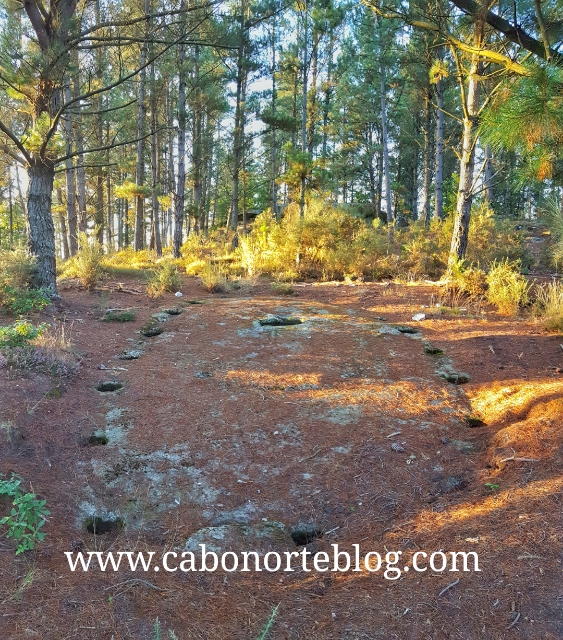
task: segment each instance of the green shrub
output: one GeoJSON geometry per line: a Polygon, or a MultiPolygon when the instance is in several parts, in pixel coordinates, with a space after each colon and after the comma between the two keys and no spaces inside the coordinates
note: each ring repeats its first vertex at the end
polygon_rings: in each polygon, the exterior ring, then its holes
{"type": "Polygon", "coordinates": [[[12,473],[10,480],[3,480],[4,476],[0,473],[0,497],[6,497],[12,499],[12,507],[9,515],[0,518],[0,525],[4,525],[8,528],[6,536],[19,542],[16,551],[16,555],[28,550],[34,549],[35,543],[44,539],[46,533],[39,531],[46,522],[46,516],[51,513],[45,508],[46,501],[37,499],[36,495],[32,493],[24,493],[21,487],[23,479],[12,473]]]}
{"type": "Polygon", "coordinates": [[[151,297],[159,297],[165,292],[171,292],[179,290],[182,286],[182,282],[180,274],[176,265],[172,260],[162,260],[150,274],[147,279],[147,294],[151,297]]]}
{"type": "Polygon", "coordinates": [[[0,250],[0,282],[8,284],[16,289],[28,289],[36,266],[36,260],[30,256],[22,249],[14,250],[0,250]]]}
{"type": "Polygon", "coordinates": [[[205,290],[212,293],[216,293],[227,292],[230,287],[227,277],[218,264],[208,263],[202,270],[200,273],[200,281],[205,290]]]}
{"type": "Polygon", "coordinates": [[[531,285],[526,278],[520,274],[519,265],[511,263],[506,259],[502,261],[493,263],[486,277],[488,286],[487,297],[488,302],[496,306],[500,313],[508,315],[515,315],[520,307],[528,303],[528,296],[531,285]]]}
{"type": "Polygon", "coordinates": [[[0,327],[0,348],[11,347],[21,347],[26,345],[31,341],[37,338],[46,331],[49,325],[43,324],[35,326],[27,320],[22,320],[8,326],[0,327]]]}
{"type": "Polygon", "coordinates": [[[6,283],[0,284],[0,307],[15,315],[23,315],[33,311],[39,311],[49,304],[50,300],[47,294],[42,289],[17,289],[6,283]]]}
{"type": "Polygon", "coordinates": [[[560,283],[551,283],[539,286],[536,290],[536,298],[534,306],[534,315],[539,318],[544,328],[549,331],[563,332],[563,285],[560,283]]]}
{"type": "Polygon", "coordinates": [[[35,260],[27,255],[23,250],[8,251],[0,249],[0,310],[15,315],[23,315],[32,311],[40,310],[50,303],[50,299],[43,290],[29,289],[35,267],[35,260]]]}
{"type": "Polygon", "coordinates": [[[465,261],[456,261],[450,268],[448,279],[447,290],[463,294],[471,298],[479,298],[485,296],[487,289],[487,277],[484,271],[478,267],[472,265],[467,266],[465,261]]]}
{"type": "Polygon", "coordinates": [[[80,248],[77,253],[64,264],[61,277],[66,278],[77,278],[84,287],[89,290],[93,289],[99,280],[103,273],[103,269],[102,260],[104,256],[103,248],[96,238],[89,238],[85,232],[79,233],[79,244],[80,248]]]}

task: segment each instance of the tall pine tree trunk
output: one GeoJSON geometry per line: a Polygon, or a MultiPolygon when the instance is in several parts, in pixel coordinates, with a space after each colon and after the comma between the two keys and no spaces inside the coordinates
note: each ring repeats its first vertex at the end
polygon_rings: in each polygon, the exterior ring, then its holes
{"type": "Polygon", "coordinates": [[[202,95],[200,84],[200,50],[197,44],[194,49],[194,61],[193,82],[195,96],[194,105],[193,130],[193,203],[194,231],[197,233],[200,228],[201,224],[202,176],[203,161],[202,154],[202,95]]]}
{"type": "Polygon", "coordinates": [[[37,261],[36,274],[38,283],[49,291],[51,295],[56,295],[56,258],[54,225],[51,210],[54,179],[54,165],[48,160],[43,161],[37,158],[33,158],[28,166],[27,225],[28,248],[31,255],[36,257],[37,261]]]}
{"type": "Polygon", "coordinates": [[[493,186],[493,175],[492,154],[490,145],[486,144],[484,150],[484,171],[483,178],[484,198],[486,205],[490,207],[494,199],[493,186]]]}
{"type": "Polygon", "coordinates": [[[150,93],[151,123],[151,163],[152,185],[152,213],[153,223],[151,232],[154,237],[154,245],[158,256],[162,256],[162,247],[160,227],[158,192],[158,162],[157,158],[158,154],[157,136],[156,132],[157,126],[156,101],[156,97],[155,64],[153,59],[150,68],[150,93]]]}
{"type": "Polygon", "coordinates": [[[239,190],[240,174],[242,166],[244,141],[245,111],[246,89],[247,70],[246,67],[246,30],[245,26],[246,10],[246,0],[242,0],[241,7],[239,44],[237,62],[236,95],[235,120],[234,130],[233,153],[233,174],[232,191],[229,223],[228,225],[230,229],[236,232],[238,224],[239,206],[239,190]]]}
{"type": "Polygon", "coordinates": [[[276,118],[277,98],[276,75],[276,49],[277,43],[276,22],[275,15],[272,22],[271,41],[271,46],[272,64],[271,68],[272,84],[272,103],[271,101],[272,115],[271,147],[272,155],[272,181],[271,185],[272,203],[272,214],[278,221],[280,217],[278,212],[277,197],[277,159],[276,136],[276,118]]]}
{"type": "Polygon", "coordinates": [[[423,147],[423,179],[422,202],[421,213],[425,224],[429,224],[431,207],[431,196],[430,192],[432,177],[432,148],[431,131],[432,123],[431,110],[432,96],[430,86],[425,89],[424,114],[423,147]]]}
{"type": "Polygon", "coordinates": [[[389,148],[387,124],[387,111],[386,90],[385,67],[383,43],[383,31],[380,20],[379,36],[380,38],[380,82],[381,104],[382,151],[383,167],[383,176],[386,204],[386,214],[388,224],[392,224],[394,220],[391,197],[391,184],[389,154],[389,148]]]}
{"type": "MultiPolygon", "coordinates": [[[[66,190],[68,230],[68,239],[69,255],[74,257],[78,248],[77,217],[76,213],[75,190],[75,175],[72,158],[68,158],[65,164],[66,190]]],[[[72,125],[71,114],[67,112],[64,122],[64,132],[66,147],[66,155],[71,154],[73,150],[72,125]]],[[[67,77],[64,87],[65,102],[69,102],[71,98],[70,83],[70,79],[67,77]]]]}
{"type": "Polygon", "coordinates": [[[303,165],[301,174],[300,197],[299,210],[300,214],[300,218],[304,218],[305,200],[305,194],[307,175],[307,163],[306,159],[307,145],[307,117],[308,109],[307,110],[308,77],[308,2],[305,0],[304,6],[302,43],[302,97],[301,120],[301,143],[302,161],[303,165]]]}
{"type": "MultiPolygon", "coordinates": [[[[444,143],[444,131],[443,133],[444,121],[443,105],[444,95],[444,81],[440,76],[436,83],[436,118],[435,141],[435,195],[434,218],[441,221],[444,217],[443,208],[443,165],[444,143]]],[[[438,47],[438,56],[439,60],[443,60],[443,47],[438,47]]]]}
{"type": "MultiPolygon", "coordinates": [[[[137,146],[136,182],[139,192],[136,197],[135,228],[134,247],[136,251],[143,249],[145,244],[145,226],[144,203],[144,196],[143,191],[145,178],[144,155],[145,105],[146,64],[147,59],[148,20],[145,31],[145,39],[141,47],[140,66],[141,68],[139,82],[138,105],[139,103],[137,135],[138,139],[137,146]]],[[[145,0],[145,14],[148,14],[150,10],[150,0],[145,0]]]]}
{"type": "MultiPolygon", "coordinates": [[[[178,144],[177,142],[178,154],[177,164],[178,166],[174,207],[175,211],[174,216],[174,228],[173,249],[174,257],[179,258],[183,239],[183,232],[185,197],[185,164],[186,142],[186,89],[185,60],[185,45],[181,42],[178,47],[178,144]]],[[[172,149],[170,149],[170,154],[172,158],[172,149]]]]}
{"type": "MultiPolygon", "coordinates": [[[[479,109],[480,86],[479,67],[479,55],[475,53],[472,57],[464,109],[462,144],[462,154],[460,162],[459,181],[454,227],[448,262],[448,271],[452,268],[456,261],[462,260],[465,256],[467,246],[472,202],[477,121],[479,109]]],[[[484,25],[480,19],[475,25],[475,48],[482,46],[484,25]]],[[[461,75],[460,82],[464,82],[461,75]]]]}

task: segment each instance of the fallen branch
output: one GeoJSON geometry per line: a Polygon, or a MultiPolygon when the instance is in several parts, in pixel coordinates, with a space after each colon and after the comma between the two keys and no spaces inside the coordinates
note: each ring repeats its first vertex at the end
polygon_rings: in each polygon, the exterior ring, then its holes
{"type": "Polygon", "coordinates": [[[322,448],[320,448],[317,450],[311,455],[305,458],[299,460],[299,463],[302,463],[311,459],[317,456],[322,450],[322,448]]]}
{"type": "MultiPolygon", "coordinates": [[[[112,293],[115,291],[117,291],[134,295],[142,295],[142,291],[134,289],[127,289],[120,287],[99,286],[94,289],[96,291],[109,291],[112,293]]],[[[80,287],[83,288],[85,287],[80,287]]]]}
{"type": "Polygon", "coordinates": [[[537,459],[528,458],[522,457],[518,457],[512,456],[501,460],[496,464],[499,464],[510,461],[533,462],[538,462],[541,460],[537,459]]]}
{"type": "Polygon", "coordinates": [[[138,583],[143,584],[152,588],[159,591],[168,591],[165,589],[160,588],[145,580],[136,578],[127,580],[123,582],[112,585],[104,589],[104,591],[128,584],[133,583],[138,583]]]}

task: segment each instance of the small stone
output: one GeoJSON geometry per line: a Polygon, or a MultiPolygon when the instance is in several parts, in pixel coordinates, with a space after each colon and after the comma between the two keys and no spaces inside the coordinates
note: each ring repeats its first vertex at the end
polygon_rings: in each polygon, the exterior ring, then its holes
{"type": "Polygon", "coordinates": [[[431,343],[425,341],[424,346],[424,351],[426,354],[433,355],[439,355],[443,354],[443,350],[433,346],[431,343]]]}
{"type": "Polygon", "coordinates": [[[119,359],[124,360],[131,360],[138,359],[143,353],[143,351],[139,350],[129,350],[121,353],[118,357],[119,359]]]}
{"type": "Polygon", "coordinates": [[[149,326],[140,330],[141,334],[145,336],[146,337],[152,337],[157,336],[163,333],[163,329],[161,327],[155,326],[149,326]]]}
{"type": "Polygon", "coordinates": [[[403,446],[396,442],[393,442],[391,445],[391,449],[396,452],[405,452],[405,450],[403,446]]]}
{"type": "Polygon", "coordinates": [[[182,292],[179,291],[175,293],[175,297],[178,297],[179,298],[183,296],[182,292]]]}
{"type": "Polygon", "coordinates": [[[419,314],[415,314],[412,318],[413,321],[421,321],[426,319],[426,315],[423,313],[417,313],[419,314]]]}
{"type": "Polygon", "coordinates": [[[396,327],[399,332],[403,334],[417,334],[421,332],[419,330],[412,327],[406,326],[398,326],[396,327]]]}
{"type": "Polygon", "coordinates": [[[464,384],[470,381],[470,377],[468,374],[460,372],[452,372],[451,374],[447,375],[446,379],[449,383],[457,385],[464,384]]]}

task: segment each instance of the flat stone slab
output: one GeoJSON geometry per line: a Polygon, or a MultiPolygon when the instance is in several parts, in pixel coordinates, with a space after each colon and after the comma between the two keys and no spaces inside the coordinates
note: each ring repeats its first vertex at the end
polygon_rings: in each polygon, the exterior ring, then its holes
{"type": "Polygon", "coordinates": [[[223,553],[227,551],[233,551],[239,553],[243,551],[251,552],[255,550],[260,556],[272,551],[280,552],[296,550],[296,546],[286,526],[282,523],[275,521],[269,521],[251,525],[247,524],[236,523],[204,528],[196,532],[186,541],[184,550],[193,552],[195,554],[201,554],[202,550],[201,545],[205,545],[205,550],[217,553],[223,553]]]}
{"type": "Polygon", "coordinates": [[[303,323],[303,320],[297,317],[284,317],[275,315],[277,316],[271,316],[264,318],[259,319],[260,326],[272,326],[276,327],[298,325],[303,323]]]}

